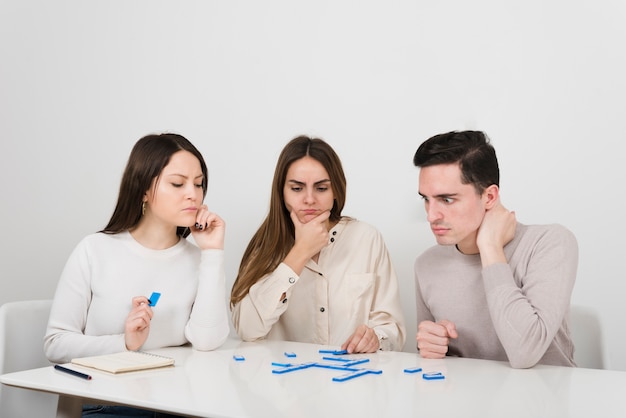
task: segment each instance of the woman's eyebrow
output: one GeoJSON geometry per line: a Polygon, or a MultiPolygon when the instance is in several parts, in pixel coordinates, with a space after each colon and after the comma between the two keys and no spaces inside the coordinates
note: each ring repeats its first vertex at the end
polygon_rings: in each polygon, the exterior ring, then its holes
{"type": "MultiPolygon", "coordinates": [[[[291,179],[286,182],[291,183],[295,183],[295,184],[303,186],[307,184],[304,182],[293,179],[291,179]]],[[[330,179],[322,179],[324,180],[320,180],[314,183],[314,186],[321,185],[319,184],[329,183],[331,182],[330,179]]]]}
{"type": "MultiPolygon", "coordinates": [[[[172,174],[167,174],[168,177],[173,176],[181,177],[185,179],[189,178],[188,177],[188,176],[182,174],[174,173],[170,173],[172,174]]],[[[200,174],[193,178],[196,179],[202,178],[204,177],[203,174],[200,174]]]]}

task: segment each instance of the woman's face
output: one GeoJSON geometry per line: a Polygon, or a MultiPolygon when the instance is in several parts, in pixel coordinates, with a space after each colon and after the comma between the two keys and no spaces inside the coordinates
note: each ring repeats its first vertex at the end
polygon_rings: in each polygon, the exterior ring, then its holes
{"type": "Polygon", "coordinates": [[[191,226],[195,224],[197,212],[203,201],[203,175],[199,160],[194,155],[187,151],[178,151],[172,155],[169,162],[163,169],[159,177],[154,179],[150,189],[146,192],[145,199],[147,208],[145,216],[149,216],[158,221],[171,226],[191,226]]]}
{"type": "Polygon", "coordinates": [[[295,213],[301,223],[306,223],[317,216],[324,211],[328,211],[332,209],[334,202],[334,195],[331,186],[331,180],[326,170],[320,162],[308,156],[306,156],[291,163],[287,172],[283,191],[286,209],[295,213]]]}

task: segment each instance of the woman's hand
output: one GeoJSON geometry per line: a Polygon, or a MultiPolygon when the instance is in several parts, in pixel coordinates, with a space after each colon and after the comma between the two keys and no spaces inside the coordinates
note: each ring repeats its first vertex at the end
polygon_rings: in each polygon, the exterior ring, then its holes
{"type": "Polygon", "coordinates": [[[295,231],[295,242],[293,247],[284,259],[284,263],[288,265],[295,273],[299,275],[309,259],[318,254],[328,243],[329,238],[328,225],[328,219],[330,215],[330,211],[325,211],[306,223],[301,223],[294,212],[291,212],[291,218],[293,222],[295,231]]]}
{"type": "Polygon", "coordinates": [[[133,297],[132,304],[132,309],[126,320],[125,327],[125,339],[126,349],[134,351],[140,349],[147,339],[150,331],[150,323],[153,315],[153,311],[149,305],[149,301],[147,297],[143,296],[133,297]]]}
{"type": "Polygon", "coordinates": [[[196,224],[190,228],[195,242],[201,250],[212,249],[224,249],[225,227],[225,222],[215,213],[209,211],[207,205],[202,205],[198,211],[196,218],[196,224]]]}
{"type": "Polygon", "coordinates": [[[355,331],[341,347],[342,350],[347,350],[349,354],[356,353],[373,353],[378,351],[380,347],[379,339],[373,328],[370,328],[366,325],[362,324],[357,327],[355,331]]]}

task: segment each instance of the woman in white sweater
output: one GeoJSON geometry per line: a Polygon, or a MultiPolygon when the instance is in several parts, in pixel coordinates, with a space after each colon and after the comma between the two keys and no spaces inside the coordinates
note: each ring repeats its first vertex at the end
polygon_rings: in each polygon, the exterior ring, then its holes
{"type": "Polygon", "coordinates": [[[229,328],[225,292],[224,258],[223,249],[225,230],[225,222],[202,203],[207,191],[208,171],[202,155],[188,140],[177,134],[167,133],[142,137],[132,149],[121,183],[117,205],[107,226],[101,231],[85,237],[76,247],[67,262],[58,284],[44,341],[45,353],[51,362],[68,362],[73,358],[118,352],[126,350],[143,350],[191,343],[197,350],[211,350],[220,346],[227,339],[229,328]],[[162,294],[157,305],[151,306],[150,297],[153,291],[162,294]],[[195,245],[185,239],[191,232],[195,245]]]}

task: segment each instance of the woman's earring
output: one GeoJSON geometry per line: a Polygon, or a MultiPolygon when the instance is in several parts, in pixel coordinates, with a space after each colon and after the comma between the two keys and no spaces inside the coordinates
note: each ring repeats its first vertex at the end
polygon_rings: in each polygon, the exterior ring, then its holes
{"type": "Polygon", "coordinates": [[[145,200],[143,203],[142,201],[142,215],[145,215],[146,204],[145,200]]]}

